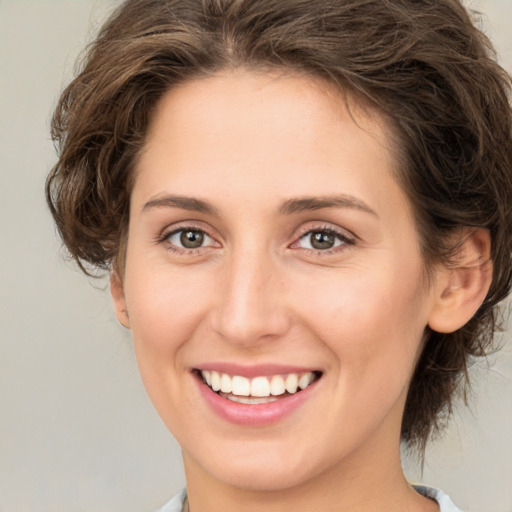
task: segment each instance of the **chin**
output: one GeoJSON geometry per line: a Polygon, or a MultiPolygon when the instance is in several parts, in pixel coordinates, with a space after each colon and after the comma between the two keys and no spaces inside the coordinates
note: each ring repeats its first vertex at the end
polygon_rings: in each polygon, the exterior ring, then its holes
{"type": "MultiPolygon", "coordinates": [[[[210,478],[225,485],[235,488],[258,492],[273,492],[284,491],[302,485],[328,469],[329,464],[321,468],[314,457],[319,453],[313,446],[299,453],[295,442],[295,448],[289,444],[280,447],[273,443],[259,442],[247,444],[243,442],[238,446],[231,444],[229,448],[217,445],[218,450],[213,453],[205,450],[187,455],[184,451],[184,460],[186,469],[192,465],[195,471],[208,474],[210,478]]],[[[323,457],[329,461],[330,457],[323,457]]]]}
{"type": "Polygon", "coordinates": [[[310,468],[303,472],[299,470],[285,467],[272,467],[271,463],[267,462],[266,464],[256,467],[252,465],[237,464],[233,466],[228,467],[224,464],[212,475],[216,479],[232,487],[257,492],[277,492],[292,488],[302,484],[310,478],[309,472],[310,468]]]}

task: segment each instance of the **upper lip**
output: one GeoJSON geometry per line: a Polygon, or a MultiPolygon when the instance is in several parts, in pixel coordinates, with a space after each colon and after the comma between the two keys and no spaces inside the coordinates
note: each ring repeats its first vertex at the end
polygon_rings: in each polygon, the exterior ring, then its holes
{"type": "Polygon", "coordinates": [[[261,376],[267,376],[283,374],[312,372],[319,371],[318,369],[309,367],[288,365],[269,363],[271,364],[244,365],[226,362],[210,362],[193,367],[196,370],[200,370],[215,371],[233,376],[235,375],[250,378],[261,376]]]}

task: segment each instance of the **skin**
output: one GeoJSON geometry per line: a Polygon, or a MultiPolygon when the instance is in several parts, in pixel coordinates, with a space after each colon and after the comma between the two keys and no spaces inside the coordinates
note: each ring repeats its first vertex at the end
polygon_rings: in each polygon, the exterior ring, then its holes
{"type": "MultiPolygon", "coordinates": [[[[423,264],[409,201],[394,177],[395,160],[387,139],[385,122],[375,113],[364,113],[354,105],[349,113],[342,98],[323,83],[304,77],[238,71],[222,73],[182,85],[166,93],[155,114],[138,165],[131,201],[126,263],[122,279],[112,276],[112,292],[119,321],[131,329],[138,363],[146,389],[161,417],[182,447],[191,511],[369,511],[438,511],[437,504],[416,494],[403,477],[399,454],[400,425],[409,382],[423,343],[424,328],[430,323],[443,331],[455,328],[470,315],[469,299],[454,291],[473,287],[477,304],[486,281],[438,267],[431,286],[425,285],[423,264]],[[306,401],[290,415],[276,423],[260,427],[237,426],[217,416],[202,399],[192,369],[218,361],[246,365],[275,363],[322,370],[322,376],[306,401]],[[290,212],[282,209],[292,199],[344,197],[343,204],[290,212]],[[180,247],[180,227],[205,232],[204,244],[195,250],[180,247]],[[169,194],[208,202],[212,211],[180,207],[165,199],[169,194]],[[334,233],[335,248],[312,250],[310,232],[324,232],[334,233]]],[[[466,253],[477,259],[488,249],[488,239],[481,232],[466,253]]]]}

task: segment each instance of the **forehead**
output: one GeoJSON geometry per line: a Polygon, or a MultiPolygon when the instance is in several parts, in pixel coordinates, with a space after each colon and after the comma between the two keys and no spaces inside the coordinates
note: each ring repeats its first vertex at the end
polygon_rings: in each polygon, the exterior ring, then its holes
{"type": "MultiPolygon", "coordinates": [[[[223,71],[201,78],[180,83],[169,90],[157,104],[148,131],[148,139],[156,137],[165,124],[179,122],[181,130],[186,129],[189,124],[207,121],[210,134],[217,134],[220,128],[240,127],[242,111],[238,109],[242,106],[244,115],[251,115],[251,121],[260,121],[265,124],[279,124],[284,133],[288,132],[295,126],[303,130],[309,123],[309,128],[317,130],[327,123],[335,123],[349,116],[363,130],[374,135],[384,145],[389,146],[384,134],[389,130],[384,115],[362,98],[347,90],[342,90],[331,83],[318,77],[284,70],[280,71],[236,69],[223,71]],[[314,121],[319,121],[321,126],[313,126],[314,121]],[[182,123],[187,118],[191,123],[182,123]],[[300,109],[296,108],[300,101],[300,109]]],[[[251,124],[254,129],[251,135],[256,136],[261,124],[251,124]]],[[[200,125],[196,124],[193,128],[197,130],[200,125]]]]}
{"type": "Polygon", "coordinates": [[[255,73],[239,70],[219,74],[185,83],[168,91],[157,105],[137,168],[132,199],[139,203],[164,193],[200,196],[209,195],[225,200],[229,197],[243,198],[238,205],[259,206],[263,197],[268,203],[272,193],[276,201],[301,196],[324,196],[335,193],[350,194],[377,209],[390,201],[407,202],[395,179],[395,160],[388,135],[389,129],[382,115],[319,79],[288,74],[255,73]]]}

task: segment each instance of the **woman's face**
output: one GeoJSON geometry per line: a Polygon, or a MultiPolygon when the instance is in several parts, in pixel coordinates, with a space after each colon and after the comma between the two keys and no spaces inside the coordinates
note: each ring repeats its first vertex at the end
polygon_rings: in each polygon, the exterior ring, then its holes
{"type": "Polygon", "coordinates": [[[377,114],[364,114],[354,105],[350,114],[343,100],[326,85],[304,77],[248,73],[240,70],[190,82],[168,92],[156,111],[138,167],[132,196],[125,271],[122,285],[113,279],[113,294],[119,318],[131,328],[142,379],[157,410],[182,447],[187,470],[230,485],[255,489],[285,489],[331,472],[369,470],[366,461],[376,468],[398,457],[400,423],[409,381],[422,346],[422,338],[434,301],[423,281],[424,270],[410,206],[393,173],[394,160],[386,136],[386,126],[377,114]]]}

